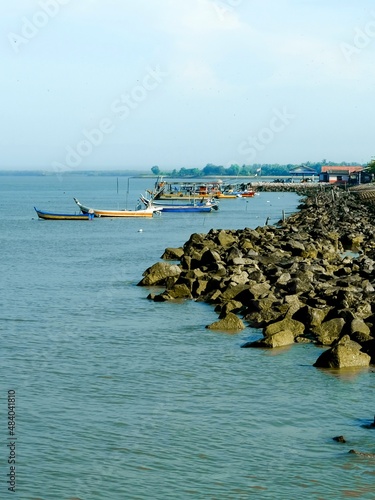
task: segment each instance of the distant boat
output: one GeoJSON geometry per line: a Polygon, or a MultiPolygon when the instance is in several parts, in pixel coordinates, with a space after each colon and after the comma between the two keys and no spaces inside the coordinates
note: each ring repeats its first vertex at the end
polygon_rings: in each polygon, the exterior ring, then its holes
{"type": "Polygon", "coordinates": [[[133,210],[125,210],[127,209],[119,210],[108,210],[96,209],[85,206],[80,203],[78,199],[74,198],[75,202],[84,214],[93,213],[95,217],[152,217],[154,213],[160,213],[160,209],[155,207],[152,205],[147,206],[145,209],[133,210]]]}
{"type": "Polygon", "coordinates": [[[165,182],[162,177],[158,177],[153,190],[148,190],[148,192],[152,197],[153,201],[158,200],[183,200],[204,199],[224,199],[237,198],[241,194],[246,197],[254,196],[255,192],[244,188],[244,183],[242,189],[235,185],[231,184],[224,185],[222,180],[206,182],[165,182]]]}
{"type": "Polygon", "coordinates": [[[175,203],[169,203],[166,201],[161,201],[149,200],[141,195],[140,200],[144,203],[146,207],[150,204],[156,207],[163,212],[173,212],[177,213],[181,212],[185,213],[210,212],[213,210],[218,210],[218,203],[214,201],[206,199],[202,201],[197,202],[175,203]]]}
{"type": "Polygon", "coordinates": [[[222,197],[221,189],[222,185],[222,181],[210,182],[165,182],[162,177],[158,177],[155,183],[154,189],[148,191],[154,200],[189,200],[207,198],[209,199],[222,197]]]}
{"type": "Polygon", "coordinates": [[[40,219],[49,220],[91,220],[94,218],[94,214],[89,212],[87,213],[70,214],[62,213],[56,213],[44,211],[40,210],[35,207],[34,208],[37,214],[40,219]]]}
{"type": "Polygon", "coordinates": [[[257,193],[253,190],[246,190],[244,191],[240,191],[236,192],[237,196],[240,197],[254,197],[256,194],[257,193]]]}

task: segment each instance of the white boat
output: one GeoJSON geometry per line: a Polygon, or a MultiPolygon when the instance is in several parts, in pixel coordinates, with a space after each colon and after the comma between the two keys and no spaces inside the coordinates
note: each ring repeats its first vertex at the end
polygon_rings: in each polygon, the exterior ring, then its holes
{"type": "Polygon", "coordinates": [[[140,199],[146,207],[151,204],[156,207],[163,212],[181,212],[185,213],[210,212],[213,210],[218,210],[218,204],[216,200],[204,199],[201,201],[193,201],[184,203],[178,202],[172,202],[168,203],[166,200],[161,201],[149,200],[141,195],[140,199]]]}
{"type": "Polygon", "coordinates": [[[75,202],[83,213],[93,213],[95,217],[152,217],[156,213],[160,213],[161,210],[150,203],[145,209],[133,210],[122,209],[120,210],[107,210],[91,208],[81,204],[78,199],[74,198],[75,202]]]}

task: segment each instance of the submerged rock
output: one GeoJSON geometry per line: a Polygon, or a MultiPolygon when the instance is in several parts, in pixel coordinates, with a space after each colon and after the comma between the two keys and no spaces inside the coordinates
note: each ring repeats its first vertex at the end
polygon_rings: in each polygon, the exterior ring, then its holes
{"type": "Polygon", "coordinates": [[[341,443],[346,443],[346,438],[345,440],[344,436],[340,435],[341,436],[337,436],[332,439],[334,440],[341,443]]]}
{"type": "Polygon", "coordinates": [[[358,451],[354,449],[352,449],[347,453],[354,454],[368,458],[375,458],[375,453],[370,453],[358,451]]]}

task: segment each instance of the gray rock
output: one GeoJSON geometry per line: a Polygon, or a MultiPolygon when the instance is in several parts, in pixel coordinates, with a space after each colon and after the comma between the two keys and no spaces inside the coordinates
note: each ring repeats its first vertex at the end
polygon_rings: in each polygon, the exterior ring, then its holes
{"type": "Polygon", "coordinates": [[[146,270],[143,274],[144,278],[138,283],[138,286],[142,286],[163,285],[168,277],[178,277],[181,273],[181,269],[178,265],[160,262],[158,262],[146,270]]]}

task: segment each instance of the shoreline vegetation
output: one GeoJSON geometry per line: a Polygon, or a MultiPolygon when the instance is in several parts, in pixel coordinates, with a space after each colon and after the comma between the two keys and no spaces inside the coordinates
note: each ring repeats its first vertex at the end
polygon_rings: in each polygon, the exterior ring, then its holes
{"type": "MultiPolygon", "coordinates": [[[[208,163],[204,168],[189,168],[183,167],[179,169],[163,170],[155,165],[149,169],[125,168],[108,169],[106,170],[102,168],[86,169],[67,168],[66,170],[59,170],[55,168],[17,169],[0,169],[0,176],[8,175],[25,176],[75,175],[100,176],[123,176],[146,177],[155,178],[160,175],[166,178],[202,179],[222,177],[230,179],[237,178],[259,178],[263,179],[279,177],[284,178],[290,177],[292,170],[301,166],[301,164],[258,164],[244,165],[233,164],[228,167],[208,163]]],[[[322,166],[341,166],[345,167],[355,165],[361,165],[357,162],[332,162],[324,159],[319,162],[312,162],[308,161],[302,165],[313,171],[315,170],[315,174],[319,175],[322,166]]]]}
{"type": "Polygon", "coordinates": [[[240,347],[261,348],[276,348],[298,343],[313,343],[325,349],[313,365],[322,368],[347,368],[368,367],[375,364],[375,241],[373,237],[373,224],[375,213],[375,185],[367,185],[345,190],[330,187],[325,190],[304,186],[308,191],[297,212],[274,226],[263,226],[252,229],[233,230],[227,229],[212,229],[206,234],[194,233],[182,247],[165,249],[162,260],[147,269],[138,285],[153,288],[148,298],[156,302],[190,300],[202,301],[212,305],[218,314],[218,320],[205,328],[235,333],[249,326],[263,330],[261,339],[247,342],[240,347]]]}

